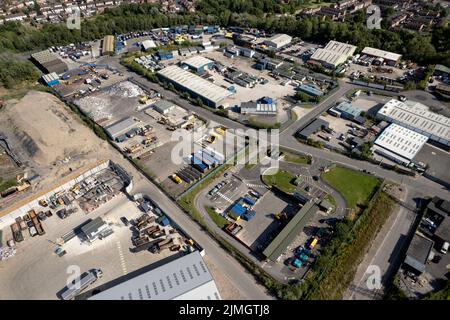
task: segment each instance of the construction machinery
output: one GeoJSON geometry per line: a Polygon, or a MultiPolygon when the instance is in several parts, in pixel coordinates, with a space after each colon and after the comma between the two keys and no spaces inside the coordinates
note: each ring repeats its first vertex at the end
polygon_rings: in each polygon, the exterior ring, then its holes
{"type": "Polygon", "coordinates": [[[142,104],[146,104],[149,98],[147,95],[143,95],[145,96],[140,97],[139,102],[142,104]]]}
{"type": "Polygon", "coordinates": [[[182,179],[175,174],[172,174],[171,177],[172,180],[178,184],[181,184],[182,183],[182,179]]]}
{"type": "Polygon", "coordinates": [[[211,135],[206,139],[207,142],[211,144],[215,142],[216,138],[215,136],[211,135]]]}
{"type": "Polygon", "coordinates": [[[133,154],[141,150],[141,146],[139,144],[135,144],[131,146],[126,148],[127,152],[131,154],[133,154]]]}
{"type": "Polygon", "coordinates": [[[287,220],[288,218],[286,213],[284,212],[277,212],[279,213],[275,214],[275,218],[278,220],[287,220]]]}

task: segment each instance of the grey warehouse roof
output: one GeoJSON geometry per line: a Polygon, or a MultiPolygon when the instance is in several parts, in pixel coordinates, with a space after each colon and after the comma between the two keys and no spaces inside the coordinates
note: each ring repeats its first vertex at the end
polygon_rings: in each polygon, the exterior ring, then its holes
{"type": "Polygon", "coordinates": [[[194,300],[220,300],[221,298],[213,278],[208,269],[199,252],[196,251],[135,277],[130,279],[89,298],[91,300],[194,300]]]}
{"type": "Polygon", "coordinates": [[[153,106],[158,109],[162,111],[164,111],[172,108],[175,107],[175,104],[169,101],[162,99],[156,102],[155,102],[153,106]]]}
{"type": "Polygon", "coordinates": [[[176,83],[181,86],[190,90],[194,92],[198,95],[203,97],[217,104],[219,104],[233,93],[214,84],[209,81],[202,78],[177,66],[169,66],[164,69],[159,71],[158,70],[158,74],[176,83]]]}
{"type": "Polygon", "coordinates": [[[405,263],[411,266],[417,270],[423,272],[425,269],[425,265],[428,259],[431,250],[435,242],[415,233],[408,249],[406,258],[405,263]]]}
{"type": "Polygon", "coordinates": [[[97,218],[91,221],[85,225],[81,227],[81,231],[86,235],[89,236],[94,233],[96,233],[100,228],[101,227],[106,224],[101,217],[97,217],[97,218]]]}
{"type": "Polygon", "coordinates": [[[130,130],[136,126],[136,122],[130,117],[115,123],[105,128],[106,131],[111,138],[116,138],[116,137],[126,133],[126,132],[130,130]]]}

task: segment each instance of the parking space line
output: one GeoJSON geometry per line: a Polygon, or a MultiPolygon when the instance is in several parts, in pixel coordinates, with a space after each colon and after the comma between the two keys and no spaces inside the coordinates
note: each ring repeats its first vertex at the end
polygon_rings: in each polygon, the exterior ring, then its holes
{"type": "Polygon", "coordinates": [[[234,202],[231,200],[231,199],[219,192],[217,192],[217,196],[218,195],[222,198],[229,202],[230,203],[234,202]]]}
{"type": "Polygon", "coordinates": [[[119,253],[119,257],[121,264],[123,274],[126,275],[127,273],[127,271],[125,261],[123,254],[123,253],[120,242],[118,240],[116,243],[119,253]]]}

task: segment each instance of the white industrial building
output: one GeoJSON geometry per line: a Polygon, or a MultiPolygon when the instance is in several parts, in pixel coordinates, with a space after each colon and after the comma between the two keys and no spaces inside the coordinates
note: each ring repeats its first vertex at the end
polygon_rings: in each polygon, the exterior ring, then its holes
{"type": "Polygon", "coordinates": [[[335,41],[331,40],[323,49],[321,48],[317,49],[311,57],[311,59],[319,62],[323,65],[328,68],[336,68],[340,65],[344,63],[351,57],[352,57],[357,47],[353,45],[348,44],[335,41]]]}
{"type": "Polygon", "coordinates": [[[381,59],[389,65],[395,65],[399,63],[401,59],[402,55],[395,53],[375,48],[370,47],[366,47],[362,50],[361,55],[367,55],[373,57],[379,58],[381,59]]]}
{"type": "Polygon", "coordinates": [[[265,44],[270,47],[277,49],[278,49],[287,45],[291,43],[292,39],[292,37],[286,34],[277,34],[273,36],[265,41],[265,44]]]}
{"type": "Polygon", "coordinates": [[[383,120],[401,125],[407,128],[424,135],[430,139],[446,146],[450,146],[450,118],[444,116],[430,111],[428,107],[418,102],[409,101],[403,102],[395,99],[391,99],[377,112],[377,118],[383,120]]]}
{"type": "Polygon", "coordinates": [[[195,74],[185,70],[177,66],[169,66],[157,72],[158,76],[174,85],[177,89],[185,91],[195,98],[201,98],[204,103],[210,107],[217,108],[221,106],[225,99],[232,95],[233,93],[206,80],[195,74]]]}
{"type": "Polygon", "coordinates": [[[207,267],[200,253],[196,250],[195,252],[185,255],[177,259],[112,287],[89,298],[89,300],[222,300],[214,280],[207,267]]]}
{"type": "Polygon", "coordinates": [[[150,49],[151,48],[155,48],[156,46],[155,42],[152,40],[144,40],[141,45],[143,50],[146,51],[150,49]]]}
{"type": "Polygon", "coordinates": [[[428,139],[428,137],[399,125],[395,124],[392,124],[387,127],[375,141],[372,149],[374,153],[377,153],[401,164],[408,165],[421,149],[428,139]]]}
{"type": "Polygon", "coordinates": [[[257,101],[254,101],[242,102],[240,106],[240,113],[242,114],[265,115],[277,115],[277,103],[272,99],[267,97],[263,97],[257,101]]]}

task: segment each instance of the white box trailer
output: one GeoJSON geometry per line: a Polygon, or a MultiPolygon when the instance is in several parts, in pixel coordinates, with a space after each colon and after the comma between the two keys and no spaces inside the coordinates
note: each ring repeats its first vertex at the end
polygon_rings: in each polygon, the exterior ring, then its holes
{"type": "Polygon", "coordinates": [[[78,278],[73,280],[70,284],[66,286],[66,288],[61,294],[61,298],[64,300],[73,300],[76,296],[93,283],[98,279],[102,277],[103,273],[100,269],[94,269],[84,273],[78,278]]]}

